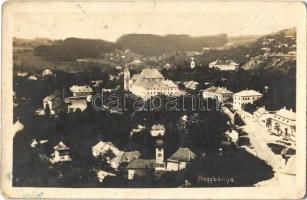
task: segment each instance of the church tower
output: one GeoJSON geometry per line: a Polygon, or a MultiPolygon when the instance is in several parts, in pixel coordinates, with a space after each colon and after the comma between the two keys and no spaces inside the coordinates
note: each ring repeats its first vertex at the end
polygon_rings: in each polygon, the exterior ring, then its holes
{"type": "Polygon", "coordinates": [[[158,171],[163,171],[165,170],[164,153],[164,144],[163,140],[159,139],[156,142],[156,155],[155,170],[158,171]]]}
{"type": "Polygon", "coordinates": [[[195,68],[195,62],[193,57],[190,59],[192,59],[190,64],[190,68],[193,69],[195,68]]]}
{"type": "Polygon", "coordinates": [[[125,91],[129,91],[129,85],[130,77],[130,73],[127,67],[125,67],[124,74],[124,89],[125,91]]]}

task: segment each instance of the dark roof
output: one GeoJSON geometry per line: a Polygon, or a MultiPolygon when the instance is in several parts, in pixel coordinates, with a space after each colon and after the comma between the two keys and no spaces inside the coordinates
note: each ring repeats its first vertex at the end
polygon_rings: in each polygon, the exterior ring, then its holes
{"type": "Polygon", "coordinates": [[[153,159],[136,159],[134,160],[130,163],[128,164],[127,168],[130,169],[150,169],[154,168],[155,160],[153,159]]]}
{"type": "Polygon", "coordinates": [[[192,160],[196,158],[196,154],[192,152],[189,148],[184,148],[180,147],[175,153],[168,158],[168,160],[184,161],[188,161],[192,160]]]}

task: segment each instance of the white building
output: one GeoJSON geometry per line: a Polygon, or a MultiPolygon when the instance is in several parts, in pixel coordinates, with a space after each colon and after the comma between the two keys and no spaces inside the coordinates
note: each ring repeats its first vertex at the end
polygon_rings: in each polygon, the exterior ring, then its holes
{"type": "Polygon", "coordinates": [[[50,161],[53,165],[53,163],[61,162],[65,162],[72,161],[72,160],[69,154],[69,150],[70,148],[65,145],[61,140],[55,147],[54,145],[54,152],[55,153],[51,154],[51,158],[50,161]]]}
{"type": "Polygon", "coordinates": [[[253,104],[256,100],[260,99],[263,95],[260,93],[254,90],[244,90],[234,94],[233,97],[233,108],[237,110],[241,110],[243,105],[248,104],[253,104]]]}
{"type": "Polygon", "coordinates": [[[151,97],[151,96],[155,96],[159,94],[163,94],[168,96],[177,95],[179,91],[178,87],[173,81],[169,80],[165,80],[162,74],[156,69],[143,69],[143,71],[139,74],[135,74],[130,80],[130,74],[128,69],[126,68],[124,72],[124,89],[144,99],[147,99],[151,97]]]}
{"type": "Polygon", "coordinates": [[[270,130],[271,132],[280,136],[283,136],[283,138],[288,139],[295,141],[296,125],[296,114],[294,113],[292,109],[288,110],[284,107],[275,113],[271,119],[271,125],[270,130]]]}
{"type": "Polygon", "coordinates": [[[92,95],[93,91],[93,89],[87,85],[83,86],[73,85],[74,86],[70,87],[70,91],[72,92],[74,97],[85,96],[87,96],[92,95]]]}
{"type": "Polygon", "coordinates": [[[196,90],[196,89],[199,84],[198,82],[192,80],[190,81],[183,82],[183,85],[187,88],[192,90],[196,90]]]}
{"type": "Polygon", "coordinates": [[[213,86],[208,88],[203,91],[203,98],[205,99],[209,98],[216,99],[221,103],[226,102],[232,99],[234,93],[226,89],[226,87],[217,87],[213,86]]]}
{"type": "Polygon", "coordinates": [[[217,60],[210,63],[209,64],[209,68],[217,68],[221,70],[229,71],[238,69],[239,65],[240,64],[233,62],[235,61],[229,60],[225,60],[225,61],[218,59],[217,60]]]}
{"type": "Polygon", "coordinates": [[[154,124],[151,128],[150,132],[153,137],[162,136],[164,136],[165,132],[165,128],[164,125],[160,124],[154,124]]]}

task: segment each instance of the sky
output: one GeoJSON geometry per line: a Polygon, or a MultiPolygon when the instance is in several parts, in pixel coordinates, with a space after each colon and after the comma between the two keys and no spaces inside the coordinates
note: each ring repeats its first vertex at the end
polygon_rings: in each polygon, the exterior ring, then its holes
{"type": "Polygon", "coordinates": [[[204,2],[182,3],[170,2],[102,2],[99,3],[69,2],[19,2],[11,5],[12,15],[12,22],[13,36],[21,38],[27,38],[44,37],[52,39],[63,39],[69,37],[91,38],[115,41],[123,34],[136,33],[156,34],[160,35],[173,34],[187,34],[193,36],[201,36],[225,33],[230,36],[247,35],[261,35],[278,31],[284,29],[297,26],[299,19],[297,13],[304,5],[300,3],[283,2],[267,3],[251,3],[243,2],[239,3],[227,2],[222,3],[204,2]]]}

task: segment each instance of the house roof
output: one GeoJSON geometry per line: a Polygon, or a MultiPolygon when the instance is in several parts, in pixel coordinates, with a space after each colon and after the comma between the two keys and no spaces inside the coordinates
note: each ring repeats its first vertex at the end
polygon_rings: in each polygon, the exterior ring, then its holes
{"type": "Polygon", "coordinates": [[[55,147],[54,145],[54,149],[57,150],[66,150],[71,149],[65,145],[61,140],[55,147]]]}
{"type": "Polygon", "coordinates": [[[244,90],[242,91],[241,91],[237,93],[233,94],[236,96],[242,96],[240,97],[249,96],[262,96],[262,94],[254,90],[244,90]]]}
{"type": "Polygon", "coordinates": [[[160,124],[154,124],[151,128],[151,130],[159,130],[163,129],[164,130],[165,129],[164,125],[160,124]]]}
{"type": "Polygon", "coordinates": [[[120,162],[122,163],[124,162],[129,163],[136,159],[138,159],[141,155],[142,154],[138,151],[132,151],[130,152],[124,152],[123,156],[122,157],[120,162]]]}
{"type": "Polygon", "coordinates": [[[128,164],[127,168],[130,169],[150,169],[154,168],[155,160],[156,159],[136,159],[134,160],[130,163],[128,164]]]}
{"type": "Polygon", "coordinates": [[[225,60],[217,59],[217,60],[210,63],[210,64],[219,65],[238,65],[238,63],[237,63],[232,60],[225,60]]]}
{"type": "Polygon", "coordinates": [[[262,116],[264,114],[270,113],[264,108],[266,107],[261,107],[257,109],[254,113],[254,115],[256,115],[258,117],[262,116]]]}
{"type": "Polygon", "coordinates": [[[228,90],[224,87],[217,87],[213,86],[211,87],[210,87],[204,90],[204,92],[207,92],[219,94],[230,94],[234,93],[228,90]]]}
{"type": "Polygon", "coordinates": [[[179,147],[181,148],[178,148],[176,152],[168,158],[168,160],[185,161],[189,161],[196,158],[196,154],[192,152],[189,148],[185,148],[179,147]]]}
{"type": "Polygon", "coordinates": [[[296,113],[291,110],[287,110],[286,108],[283,108],[276,112],[276,115],[281,116],[281,117],[289,119],[294,121],[295,119],[296,121],[296,113]]]}
{"type": "Polygon", "coordinates": [[[73,85],[74,86],[70,87],[70,91],[73,92],[93,92],[92,88],[87,85],[83,86],[73,85]]]}
{"type": "Polygon", "coordinates": [[[43,99],[43,101],[51,101],[57,97],[57,95],[56,94],[52,94],[48,96],[43,99]]]}

